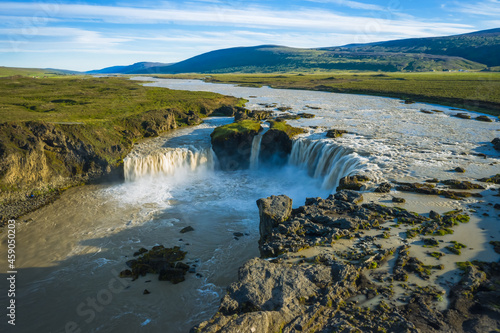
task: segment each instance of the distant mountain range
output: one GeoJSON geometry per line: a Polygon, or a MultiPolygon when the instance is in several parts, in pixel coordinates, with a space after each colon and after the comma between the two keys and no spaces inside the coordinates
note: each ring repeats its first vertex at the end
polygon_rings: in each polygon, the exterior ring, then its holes
{"type": "Polygon", "coordinates": [[[90,74],[168,74],[191,73],[236,73],[309,72],[339,70],[382,71],[418,71],[469,70],[500,70],[500,28],[471,33],[444,37],[416,38],[364,44],[352,44],[343,46],[308,49],[303,49],[272,45],[265,45],[250,47],[239,47],[217,50],[202,54],[177,63],[169,64],[162,63],[142,62],[127,66],[117,66],[86,72],[90,74]]]}

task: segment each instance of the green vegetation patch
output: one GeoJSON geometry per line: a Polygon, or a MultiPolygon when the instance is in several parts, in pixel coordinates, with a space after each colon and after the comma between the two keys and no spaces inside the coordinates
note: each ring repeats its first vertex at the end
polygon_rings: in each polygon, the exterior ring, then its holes
{"type": "Polygon", "coordinates": [[[461,254],[461,250],[462,248],[466,248],[466,245],[463,244],[456,241],[451,241],[452,245],[446,247],[450,252],[456,254],[456,255],[460,255],[461,254]]]}
{"type": "Polygon", "coordinates": [[[302,134],[306,132],[304,129],[295,127],[289,125],[284,121],[270,121],[270,128],[273,129],[279,130],[284,132],[291,138],[297,135],[302,134]]]}
{"type": "Polygon", "coordinates": [[[252,120],[243,120],[215,128],[212,134],[211,133],[212,140],[222,140],[229,137],[229,135],[237,133],[259,132],[261,128],[260,122],[252,120]]]}
{"type": "Polygon", "coordinates": [[[191,92],[152,87],[143,87],[141,82],[133,81],[123,78],[96,78],[85,76],[50,78],[33,78],[17,76],[13,77],[0,77],[0,122],[19,121],[43,121],[55,123],[99,123],[140,114],[153,110],[193,111],[203,116],[207,114],[209,110],[213,110],[224,105],[234,105],[244,101],[233,97],[221,95],[209,92],[191,92]]]}
{"type": "MultiPolygon", "coordinates": [[[[394,97],[404,100],[411,99],[415,101],[436,103],[478,111],[495,115],[500,115],[500,73],[488,72],[450,72],[412,73],[387,73],[383,75],[368,73],[354,73],[338,72],[340,73],[298,75],[294,74],[275,75],[267,74],[215,74],[206,79],[206,81],[239,84],[252,84],[258,86],[266,85],[276,88],[286,88],[363,94],[394,97]]],[[[432,113],[428,119],[432,119],[432,113]]]]}
{"type": "Polygon", "coordinates": [[[431,256],[437,259],[439,259],[446,254],[443,254],[445,253],[435,251],[433,252],[427,253],[431,256]]]}

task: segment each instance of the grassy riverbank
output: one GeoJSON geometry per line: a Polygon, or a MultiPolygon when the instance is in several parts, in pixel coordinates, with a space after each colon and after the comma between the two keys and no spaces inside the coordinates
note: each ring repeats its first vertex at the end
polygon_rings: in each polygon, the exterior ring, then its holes
{"type": "Polygon", "coordinates": [[[355,73],[337,72],[339,73],[317,74],[225,74],[205,76],[199,75],[181,75],[168,77],[177,77],[204,78],[207,82],[228,83],[257,87],[266,85],[276,88],[299,89],[374,95],[392,97],[403,99],[410,99],[421,102],[435,103],[474,110],[498,116],[500,112],[500,73],[486,72],[443,72],[421,73],[355,73]]]}
{"type": "Polygon", "coordinates": [[[237,99],[208,92],[194,92],[171,90],[160,88],[144,87],[141,82],[132,81],[122,78],[95,78],[87,76],[34,79],[25,77],[16,76],[0,78],[0,122],[15,121],[79,122],[88,123],[99,123],[140,114],[150,110],[167,109],[177,109],[181,111],[193,111],[202,115],[208,110],[215,108],[223,104],[238,104],[237,99]]]}
{"type": "Polygon", "coordinates": [[[86,183],[112,175],[119,175],[123,158],[127,155],[135,141],[144,137],[150,137],[181,126],[199,124],[202,118],[214,113],[232,115],[235,106],[241,105],[246,101],[209,92],[197,92],[177,91],[161,88],[143,87],[142,83],[120,78],[64,77],[38,79],[16,76],[0,78],[0,166],[0,220],[19,216],[45,203],[50,202],[50,198],[38,200],[57,193],[62,189],[78,184],[86,183]]]}

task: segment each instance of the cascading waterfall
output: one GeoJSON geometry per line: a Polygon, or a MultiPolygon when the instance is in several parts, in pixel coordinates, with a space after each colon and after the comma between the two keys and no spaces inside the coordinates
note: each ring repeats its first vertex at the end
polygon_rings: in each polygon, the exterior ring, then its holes
{"type": "Polygon", "coordinates": [[[264,127],[253,139],[252,144],[250,160],[250,169],[253,170],[257,169],[259,164],[259,159],[261,144],[262,138],[265,133],[269,129],[268,127],[264,127]]]}
{"type": "Polygon", "coordinates": [[[294,165],[307,170],[309,175],[314,178],[323,178],[321,188],[331,190],[337,187],[341,178],[347,176],[354,174],[359,168],[362,163],[362,159],[357,154],[342,147],[325,140],[312,141],[305,138],[301,138],[294,141],[289,159],[289,164],[294,165]]]}
{"type": "Polygon", "coordinates": [[[211,148],[198,149],[194,147],[184,148],[163,148],[148,154],[142,155],[137,153],[127,156],[124,160],[124,172],[125,180],[129,182],[148,176],[161,175],[174,175],[180,173],[185,173],[203,170],[209,171],[213,171],[217,162],[215,154],[211,148]]]}

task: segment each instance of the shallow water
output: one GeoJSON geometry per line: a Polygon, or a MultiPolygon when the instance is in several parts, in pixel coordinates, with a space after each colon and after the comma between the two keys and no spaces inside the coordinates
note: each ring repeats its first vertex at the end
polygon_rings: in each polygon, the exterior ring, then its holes
{"type": "MultiPolygon", "coordinates": [[[[237,279],[237,268],[248,259],[258,255],[258,211],[255,200],[272,195],[285,194],[293,198],[295,207],[302,205],[306,197],[327,196],[335,186],[325,186],[325,166],[309,168],[297,158],[294,164],[278,170],[260,169],[230,172],[216,171],[216,160],[210,159],[209,135],[215,126],[232,121],[228,118],[210,119],[201,126],[177,130],[160,137],[143,141],[136,146],[125,162],[128,182],[70,189],[55,203],[27,216],[33,221],[17,225],[18,307],[18,332],[63,332],[68,328],[78,327],[84,332],[187,332],[191,326],[210,317],[215,313],[226,286],[237,279]],[[126,268],[125,263],[139,247],[149,248],[158,244],[180,247],[188,252],[186,262],[196,265],[201,278],[189,273],[185,281],[177,285],[157,281],[157,276],[142,277],[135,281],[117,278],[116,274],[126,268]],[[178,232],[187,225],[196,230],[182,235],[178,232]],[[235,240],[233,232],[241,232],[246,235],[235,240]],[[150,291],[150,295],[143,295],[144,288],[150,291]]],[[[199,81],[155,79],[151,85],[177,89],[213,91],[249,99],[248,108],[263,108],[259,103],[276,103],[294,108],[292,112],[316,113],[316,118],[291,121],[294,126],[325,126],[348,130],[351,134],[335,140],[326,139],[322,129],[313,129],[301,140],[317,140],[332,151],[341,149],[353,155],[335,155],[332,161],[357,159],[350,171],[360,170],[376,180],[422,180],[426,178],[453,179],[473,179],[498,174],[499,156],[488,144],[500,130],[499,122],[485,123],[451,117],[455,112],[446,107],[421,104],[405,105],[396,99],[305,91],[294,91],[207,84],[199,81]],[[460,165],[468,171],[464,175],[448,171],[460,165]],[[421,108],[445,111],[430,115],[419,112],[421,108]],[[488,154],[488,159],[473,156],[471,152],[488,154]],[[308,109],[306,105],[322,107],[318,110],[308,109]]],[[[468,200],[469,205],[478,205],[477,213],[466,227],[456,231],[455,240],[475,234],[474,250],[464,251],[463,261],[478,257],[498,258],[492,250],[480,245],[486,240],[500,240],[498,225],[492,222],[494,212],[484,201],[468,200]],[[479,216],[484,212],[490,213],[490,218],[479,216]]],[[[408,206],[425,213],[430,197],[408,196],[408,206]]],[[[445,211],[468,204],[440,198],[431,208],[445,211]]],[[[0,235],[0,257],[5,258],[6,242],[5,235],[0,235]]],[[[380,196],[368,200],[386,200],[380,196]]],[[[5,295],[1,294],[0,299],[3,305],[5,295]]]]}

